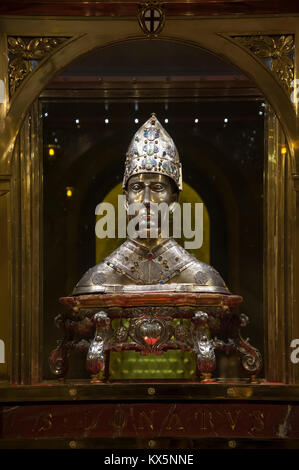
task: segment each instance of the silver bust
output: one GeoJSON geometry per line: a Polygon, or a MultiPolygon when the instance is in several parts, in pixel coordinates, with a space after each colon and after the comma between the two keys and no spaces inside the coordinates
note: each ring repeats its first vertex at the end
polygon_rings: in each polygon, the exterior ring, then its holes
{"type": "MultiPolygon", "coordinates": [[[[212,267],[192,256],[172,238],[162,238],[160,230],[156,239],[149,236],[142,238],[127,238],[125,242],[100,263],[88,270],[80,280],[73,291],[73,295],[121,292],[155,291],[179,292],[199,292],[228,294],[230,293],[219,273],[212,267]]],[[[158,203],[165,202],[170,206],[177,201],[179,192],[182,188],[182,171],[177,150],[172,139],[154,115],[136,132],[130,144],[126,157],[125,172],[123,182],[123,187],[127,205],[134,203],[142,203],[144,208],[144,223],[149,233],[151,223],[150,208],[150,203],[158,203]]]]}
{"type": "MultiPolygon", "coordinates": [[[[134,135],[127,154],[123,184],[128,218],[131,225],[132,203],[139,203],[141,216],[138,220],[138,237],[129,236],[122,245],[100,263],[87,271],[74,289],[73,295],[59,300],[73,310],[70,317],[69,311],[56,318],[56,324],[64,329],[65,335],[51,355],[49,361],[51,370],[57,378],[66,375],[69,354],[71,350],[87,351],[86,367],[92,376],[91,382],[101,381],[107,360],[106,351],[136,350],[143,354],[159,354],[170,349],[185,351],[193,351],[196,355],[196,371],[202,381],[209,381],[216,366],[215,350],[233,351],[240,357],[242,367],[254,383],[262,365],[261,353],[241,337],[240,329],[248,323],[248,317],[235,311],[235,307],[243,301],[240,296],[231,295],[219,273],[213,268],[192,256],[172,238],[164,236],[163,227],[164,219],[161,212],[159,217],[153,217],[153,207],[164,202],[170,213],[176,205],[179,192],[182,188],[182,171],[177,150],[171,138],[154,115],[134,135]],[[112,325],[112,318],[129,319],[129,326],[122,324],[114,329],[112,325]],[[179,324],[173,324],[172,319],[179,319],[179,324]],[[184,323],[183,319],[191,320],[184,323]]],[[[109,367],[106,372],[109,377],[109,367]]]]}

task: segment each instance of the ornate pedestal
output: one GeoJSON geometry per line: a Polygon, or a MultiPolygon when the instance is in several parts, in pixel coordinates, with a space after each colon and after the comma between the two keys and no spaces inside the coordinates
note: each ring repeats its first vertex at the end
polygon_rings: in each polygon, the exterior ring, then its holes
{"type": "Polygon", "coordinates": [[[143,292],[134,293],[117,293],[75,296],[61,298],[60,301],[69,308],[68,312],[55,317],[56,325],[64,330],[64,337],[52,353],[49,361],[52,373],[58,378],[66,375],[70,353],[75,350],[86,352],[86,368],[91,373],[92,381],[100,381],[98,374],[105,370],[105,355],[107,351],[135,350],[145,355],[152,353],[159,355],[170,349],[179,349],[183,351],[192,351],[196,354],[198,375],[201,381],[209,381],[216,366],[215,350],[236,351],[240,357],[242,366],[247,375],[254,381],[262,366],[262,360],[260,352],[241,337],[240,329],[248,323],[248,316],[238,313],[236,308],[242,301],[242,296],[208,293],[180,292],[143,292]],[[112,328],[112,319],[120,319],[120,326],[112,328]],[[128,320],[128,327],[121,324],[124,319],[128,320]]]}

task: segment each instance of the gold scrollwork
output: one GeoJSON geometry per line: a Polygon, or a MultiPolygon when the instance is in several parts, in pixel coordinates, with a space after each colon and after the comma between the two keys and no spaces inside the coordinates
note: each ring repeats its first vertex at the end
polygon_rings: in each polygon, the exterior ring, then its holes
{"type": "Polygon", "coordinates": [[[9,36],[8,39],[9,65],[9,81],[10,95],[12,96],[24,79],[33,69],[38,63],[38,62],[46,57],[58,46],[68,38],[62,37],[38,37],[34,38],[14,37],[9,36]]]}
{"type": "Polygon", "coordinates": [[[294,36],[292,35],[270,36],[261,35],[257,36],[234,36],[233,39],[237,41],[241,45],[258,57],[271,69],[273,73],[289,94],[290,94],[291,89],[294,78],[294,65],[293,61],[294,47],[294,36]]]}

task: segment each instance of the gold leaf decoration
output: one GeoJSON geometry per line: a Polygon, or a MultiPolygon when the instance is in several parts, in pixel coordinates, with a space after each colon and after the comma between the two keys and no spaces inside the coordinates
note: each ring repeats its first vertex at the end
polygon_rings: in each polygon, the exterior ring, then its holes
{"type": "Polygon", "coordinates": [[[13,95],[26,76],[31,72],[38,62],[46,57],[58,46],[68,38],[61,37],[46,37],[32,38],[12,37],[8,37],[9,67],[9,87],[11,96],[13,95]]]}
{"type": "Polygon", "coordinates": [[[294,35],[283,35],[281,36],[237,36],[233,38],[244,47],[260,58],[273,72],[273,73],[283,86],[288,93],[290,93],[292,87],[292,83],[294,79],[294,65],[293,61],[294,47],[294,35]]]}

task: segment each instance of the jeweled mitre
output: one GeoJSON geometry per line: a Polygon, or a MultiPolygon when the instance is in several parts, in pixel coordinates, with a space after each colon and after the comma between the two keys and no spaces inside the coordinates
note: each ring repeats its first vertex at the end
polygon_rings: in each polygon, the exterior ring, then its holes
{"type": "Polygon", "coordinates": [[[171,178],[176,184],[179,190],[182,190],[182,171],[178,152],[174,143],[171,137],[163,127],[154,114],[144,123],[135,134],[130,144],[126,155],[125,172],[123,182],[124,189],[128,180],[132,175],[143,173],[156,173],[165,175],[171,178]]]}

